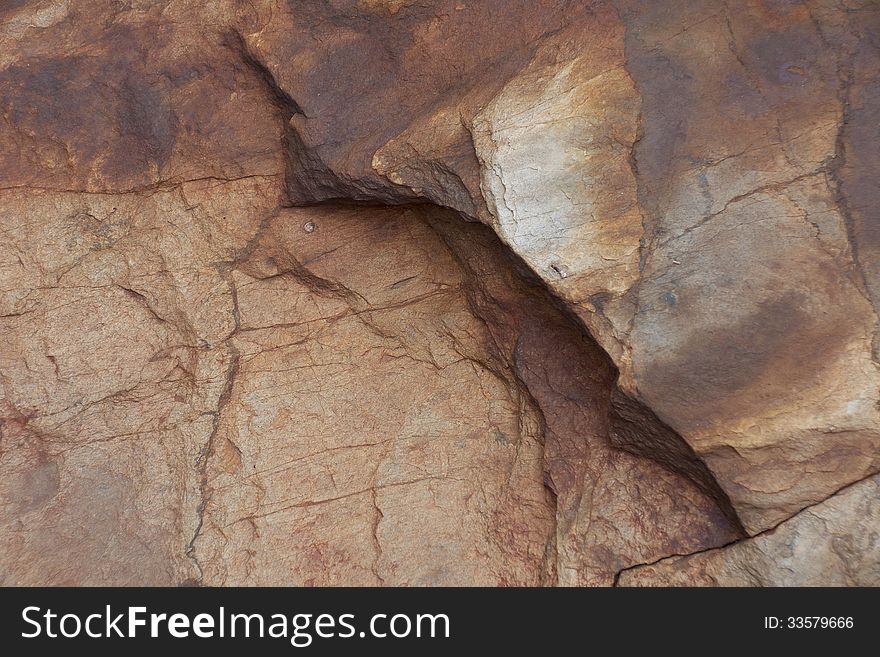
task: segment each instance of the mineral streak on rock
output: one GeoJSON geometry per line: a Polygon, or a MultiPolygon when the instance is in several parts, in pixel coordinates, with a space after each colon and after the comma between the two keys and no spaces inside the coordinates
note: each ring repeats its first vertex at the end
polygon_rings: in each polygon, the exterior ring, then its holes
{"type": "Polygon", "coordinates": [[[0,6],[0,321],[6,346],[0,355],[0,582],[7,584],[366,584],[371,585],[876,584],[880,428],[877,361],[880,7],[870,0],[720,1],[411,0],[241,0],[92,3],[39,0],[0,6]]]}

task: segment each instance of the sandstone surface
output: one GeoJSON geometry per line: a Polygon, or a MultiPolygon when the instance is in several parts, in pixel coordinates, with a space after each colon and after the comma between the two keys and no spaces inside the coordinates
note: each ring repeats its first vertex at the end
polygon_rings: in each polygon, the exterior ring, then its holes
{"type": "Polygon", "coordinates": [[[37,0],[0,3],[0,327],[0,582],[7,584],[363,584],[367,585],[876,584],[880,423],[878,355],[880,136],[880,6],[870,0],[670,0],[430,0],[255,0],[82,2],[37,0]]]}

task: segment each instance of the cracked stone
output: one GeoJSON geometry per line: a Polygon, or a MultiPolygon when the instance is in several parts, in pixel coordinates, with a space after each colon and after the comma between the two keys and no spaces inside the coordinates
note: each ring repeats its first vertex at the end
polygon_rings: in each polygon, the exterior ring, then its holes
{"type": "Polygon", "coordinates": [[[875,476],[855,484],[826,501],[806,509],[767,532],[732,545],[689,556],[669,558],[651,565],[637,567],[622,573],[619,579],[620,586],[691,586],[695,585],[732,586],[875,586],[880,578],[880,543],[878,539],[880,488],[880,479],[875,476]]]}
{"type": "Polygon", "coordinates": [[[561,2],[557,0],[276,2],[272,0],[93,3],[43,0],[0,8],[0,322],[7,345],[0,356],[0,578],[4,584],[313,584],[420,585],[877,584],[877,472],[880,468],[877,230],[880,8],[870,0],[722,3],[705,0],[561,2]]]}

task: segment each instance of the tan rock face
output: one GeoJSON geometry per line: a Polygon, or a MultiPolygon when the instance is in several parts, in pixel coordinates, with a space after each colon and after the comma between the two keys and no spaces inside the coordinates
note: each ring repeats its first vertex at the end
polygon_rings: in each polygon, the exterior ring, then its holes
{"type": "Polygon", "coordinates": [[[880,12],[873,2],[750,2],[736,9],[698,0],[668,2],[263,1],[80,3],[44,0],[0,8],[0,322],[7,343],[0,360],[0,581],[9,584],[378,584],[597,585],[624,584],[876,584],[878,419],[876,218],[880,12]]]}
{"type": "Polygon", "coordinates": [[[410,212],[352,209],[323,211],[284,211],[273,219],[232,277],[237,291],[238,326],[229,344],[234,354],[222,410],[204,458],[206,469],[204,523],[193,549],[207,583],[388,584],[544,583],[549,575],[554,508],[541,480],[542,449],[537,412],[489,354],[486,327],[469,310],[457,264],[428,225],[410,212]]]}
{"type": "MultiPolygon", "coordinates": [[[[242,212],[236,233],[202,232],[194,206],[210,207],[215,196],[254,204],[261,185],[250,180],[232,184],[193,183],[134,207],[135,195],[89,196],[87,208],[79,195],[17,191],[7,206],[32,209],[42,227],[12,247],[42,280],[16,290],[10,321],[17,354],[3,368],[11,430],[5,481],[12,504],[7,531],[10,582],[40,582],[46,567],[61,582],[172,582],[195,578],[206,583],[485,584],[609,583],[622,567],[728,542],[739,535],[716,501],[682,475],[611,445],[607,427],[614,371],[604,354],[532,283],[526,282],[491,234],[433,209],[383,210],[357,208],[281,210],[258,225],[242,212]],[[77,565],[45,546],[58,539],[58,515],[72,525],[63,540],[96,560],[107,549],[119,562],[103,557],[105,572],[67,572],[77,565]],[[111,245],[87,242],[89,216],[106,225],[113,202],[121,234],[111,245]],[[66,229],[89,249],[30,249],[66,229]],[[157,570],[128,570],[146,548],[157,570]],[[86,532],[92,523],[102,524],[103,533],[86,532]]],[[[201,218],[216,226],[208,209],[201,218]]]]}

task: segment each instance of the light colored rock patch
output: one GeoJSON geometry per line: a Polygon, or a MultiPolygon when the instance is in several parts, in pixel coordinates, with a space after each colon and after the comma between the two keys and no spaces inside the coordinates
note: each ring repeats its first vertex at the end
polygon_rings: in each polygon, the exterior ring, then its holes
{"type": "Polygon", "coordinates": [[[535,68],[511,81],[489,106],[473,121],[474,143],[482,165],[482,188],[500,236],[546,280],[570,299],[579,301],[601,292],[619,295],[627,291],[638,276],[638,250],[643,228],[636,198],[636,182],[628,159],[637,134],[638,96],[626,71],[617,65],[600,71],[585,58],[550,68],[535,68]]]}

